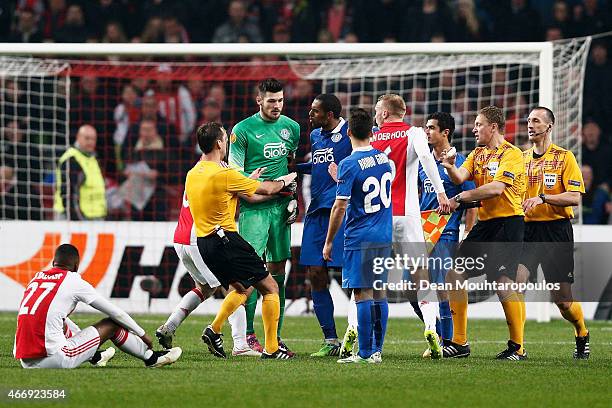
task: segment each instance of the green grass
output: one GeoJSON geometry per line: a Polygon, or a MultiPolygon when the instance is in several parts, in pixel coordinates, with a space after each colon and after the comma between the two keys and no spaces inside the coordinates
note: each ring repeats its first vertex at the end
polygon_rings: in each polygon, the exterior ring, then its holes
{"type": "MultiPolygon", "coordinates": [[[[314,317],[286,318],[283,330],[286,343],[300,355],[296,361],[262,361],[251,358],[233,358],[222,360],[212,357],[200,341],[201,330],[211,319],[206,316],[193,316],[179,329],[175,342],[183,348],[183,355],[175,365],[157,370],[144,369],[142,363],[119,352],[106,368],[95,369],[87,364],[77,370],[24,370],[12,356],[15,322],[15,314],[0,313],[0,390],[53,388],[66,390],[67,399],[56,403],[42,402],[8,402],[5,397],[0,398],[0,406],[40,406],[161,407],[190,406],[272,407],[399,406],[405,407],[434,406],[536,406],[609,407],[612,400],[612,324],[608,322],[590,322],[592,356],[589,361],[573,361],[573,331],[567,323],[559,320],[544,324],[528,322],[526,329],[529,360],[521,362],[495,361],[492,357],[504,348],[507,335],[505,322],[501,320],[475,320],[470,322],[471,357],[467,359],[435,361],[420,358],[425,346],[420,322],[412,319],[390,319],[382,365],[338,365],[334,358],[316,359],[307,356],[320,346],[320,330],[314,317]]],[[[165,319],[161,315],[134,316],[150,334],[165,319]]],[[[94,315],[77,315],[74,320],[83,327],[100,319],[94,315]]],[[[226,350],[231,349],[231,336],[226,332],[226,350]]],[[[337,319],[338,327],[344,330],[346,319],[337,319]]],[[[263,333],[260,324],[255,330],[263,333]]]]}

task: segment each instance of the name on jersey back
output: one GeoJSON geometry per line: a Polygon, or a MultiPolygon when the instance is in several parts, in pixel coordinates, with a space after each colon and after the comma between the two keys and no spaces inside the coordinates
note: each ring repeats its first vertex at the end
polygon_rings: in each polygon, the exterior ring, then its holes
{"type": "Polygon", "coordinates": [[[361,170],[363,170],[382,164],[390,162],[387,155],[383,153],[379,153],[374,156],[370,156],[359,159],[358,162],[361,170]]]}

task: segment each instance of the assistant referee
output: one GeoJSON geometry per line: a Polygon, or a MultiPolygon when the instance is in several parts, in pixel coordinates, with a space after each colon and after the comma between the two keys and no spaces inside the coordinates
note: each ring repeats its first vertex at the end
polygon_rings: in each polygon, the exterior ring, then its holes
{"type": "Polygon", "coordinates": [[[552,111],[545,107],[536,107],[530,112],[527,123],[529,140],[534,146],[523,153],[528,180],[526,199],[523,203],[525,214],[525,234],[524,241],[531,243],[524,246],[521,262],[526,268],[527,276],[520,273],[516,281],[527,282],[529,274],[536,278],[538,266],[541,265],[544,276],[547,282],[559,284],[559,290],[551,290],[552,299],[559,309],[562,316],[574,326],[576,344],[573,356],[577,359],[588,359],[590,355],[589,336],[580,302],[574,301],[571,286],[574,281],[574,265],[573,230],[570,220],[574,216],[572,206],[578,206],[582,195],[585,191],[582,175],[573,153],[552,143],[551,136],[555,122],[555,117],[552,111]]]}
{"type": "MultiPolygon", "coordinates": [[[[524,233],[524,215],[522,204],[525,188],[525,170],[521,150],[504,139],[505,118],[501,109],[494,106],[489,106],[480,110],[475,121],[473,132],[477,139],[478,147],[470,153],[460,168],[454,167],[455,157],[449,157],[444,153],[442,163],[454,184],[461,184],[468,180],[473,180],[478,188],[460,193],[450,200],[453,211],[463,202],[480,201],[482,204],[478,211],[478,221],[459,248],[457,256],[475,260],[479,258],[483,259],[484,268],[465,269],[468,277],[478,276],[486,273],[488,282],[494,281],[499,284],[512,284],[516,276],[518,262],[516,254],[521,249],[524,233]]],[[[523,331],[522,304],[516,292],[510,288],[500,288],[497,292],[505,314],[510,336],[507,349],[497,355],[496,359],[521,360],[526,358],[523,348],[523,331]]],[[[456,289],[449,292],[450,304],[453,317],[453,340],[443,347],[443,357],[467,357],[471,353],[467,337],[467,314],[468,298],[466,289],[456,289]]],[[[453,272],[447,275],[447,281],[456,282],[466,280],[465,275],[453,272]]]]}
{"type": "MultiPolygon", "coordinates": [[[[278,286],[266,269],[263,261],[256,253],[253,247],[238,234],[235,222],[235,215],[239,195],[251,196],[255,194],[272,195],[278,193],[296,178],[296,173],[285,175],[275,180],[259,182],[223,165],[222,160],[226,157],[228,142],[227,133],[219,123],[211,122],[199,127],[196,134],[199,146],[204,153],[201,160],[188,172],[185,187],[196,230],[198,247],[205,263],[223,286],[232,289],[225,298],[215,319],[204,331],[202,337],[212,354],[223,358],[227,357],[222,346],[221,329],[226,320],[238,307],[244,303],[254,287],[263,295],[262,316],[265,334],[265,348],[262,354],[262,359],[288,359],[293,356],[278,347],[277,330],[280,311],[278,286]]],[[[258,169],[255,173],[261,174],[264,170],[258,169]]]]}

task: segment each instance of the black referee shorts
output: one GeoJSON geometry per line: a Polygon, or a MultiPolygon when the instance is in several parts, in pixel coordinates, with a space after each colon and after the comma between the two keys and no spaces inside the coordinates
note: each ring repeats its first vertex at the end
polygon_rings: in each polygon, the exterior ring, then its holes
{"type": "Polygon", "coordinates": [[[525,223],[525,233],[524,242],[529,244],[524,244],[523,255],[520,262],[530,271],[530,278],[532,282],[537,281],[537,269],[540,264],[547,283],[574,283],[574,246],[573,229],[569,219],[562,219],[552,221],[530,222],[525,223]]]}
{"type": "Polygon", "coordinates": [[[465,268],[468,277],[474,277],[486,274],[488,281],[494,281],[504,274],[514,281],[522,249],[525,225],[523,216],[511,216],[491,219],[484,221],[478,221],[466,238],[460,245],[457,252],[457,257],[476,260],[476,267],[465,268]]]}
{"type": "Polygon", "coordinates": [[[224,231],[229,241],[225,244],[217,234],[197,238],[197,243],[199,251],[205,263],[224,288],[228,289],[229,284],[236,282],[240,283],[246,288],[264,279],[268,274],[268,272],[263,261],[256,253],[253,247],[236,232],[224,231]]]}

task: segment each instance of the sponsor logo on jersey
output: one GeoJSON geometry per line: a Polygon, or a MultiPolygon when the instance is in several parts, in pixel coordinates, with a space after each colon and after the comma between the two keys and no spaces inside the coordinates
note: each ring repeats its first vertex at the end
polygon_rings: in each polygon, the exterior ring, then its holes
{"type": "Polygon", "coordinates": [[[324,148],[322,149],[318,149],[314,151],[312,160],[313,164],[318,164],[332,162],[334,161],[333,148],[324,148]]]}
{"type": "Polygon", "coordinates": [[[284,128],[279,132],[281,138],[284,140],[288,141],[291,135],[288,129],[284,128]]]}
{"type": "Polygon", "coordinates": [[[544,185],[549,189],[554,187],[554,186],[557,182],[557,174],[553,173],[545,173],[544,176],[544,185]]]}
{"type": "Polygon", "coordinates": [[[233,132],[230,136],[230,143],[232,144],[236,142],[237,138],[236,134],[234,133],[233,132]]]}
{"type": "Polygon", "coordinates": [[[435,191],[432,183],[429,178],[428,178],[424,180],[423,185],[423,189],[425,193],[434,193],[435,191]]]}
{"type": "Polygon", "coordinates": [[[256,139],[259,139],[265,135],[263,134],[256,134],[256,139]]]}
{"type": "Polygon", "coordinates": [[[342,138],[342,134],[340,133],[333,133],[331,137],[331,140],[336,143],[340,141],[342,138]]]}
{"type": "Polygon", "coordinates": [[[489,174],[491,177],[495,177],[496,174],[499,166],[499,162],[489,162],[487,166],[488,171],[489,169],[489,174]]]}
{"type": "Polygon", "coordinates": [[[264,145],[263,153],[265,158],[272,159],[270,158],[275,158],[284,157],[288,155],[288,151],[284,142],[278,142],[274,143],[268,143],[264,145]]]}

